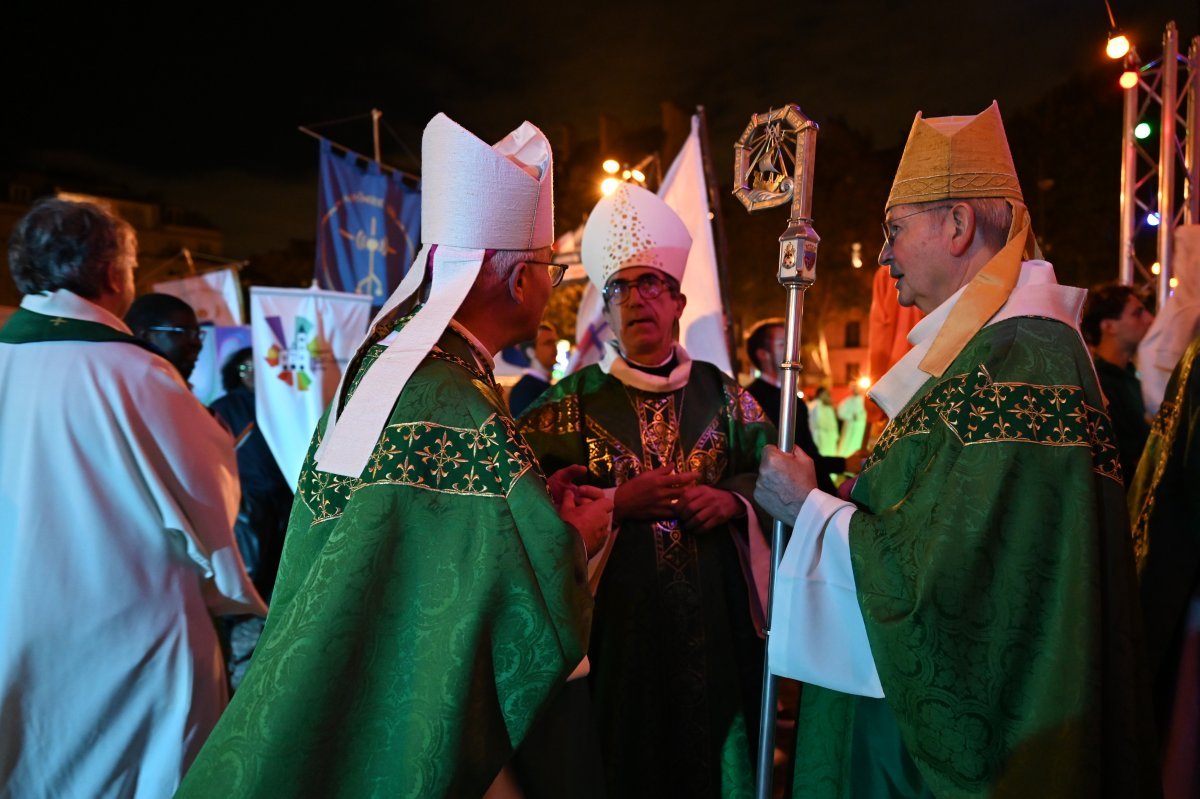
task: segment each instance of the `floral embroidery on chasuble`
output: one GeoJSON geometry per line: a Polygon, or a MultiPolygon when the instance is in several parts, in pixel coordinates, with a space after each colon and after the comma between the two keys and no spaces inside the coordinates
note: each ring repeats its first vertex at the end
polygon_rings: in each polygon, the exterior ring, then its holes
{"type": "Polygon", "coordinates": [[[932,433],[932,425],[940,423],[950,430],[963,446],[1012,442],[1058,447],[1086,447],[1091,450],[1095,473],[1121,483],[1120,463],[1110,420],[1104,411],[1089,404],[1080,385],[1042,385],[1020,382],[1002,382],[994,380],[986,364],[980,363],[972,371],[940,379],[920,401],[913,403],[888,424],[863,468],[863,475],[880,463],[895,444],[904,438],[932,433]]]}
{"type": "MultiPolygon", "coordinates": [[[[541,475],[536,458],[507,413],[493,380],[472,364],[453,354],[435,349],[429,357],[455,364],[471,373],[471,384],[496,410],[477,427],[451,426],[430,421],[390,423],[382,433],[362,475],[352,478],[321,471],[315,468],[314,458],[324,424],[318,425],[318,435],[306,460],[298,487],[299,494],[312,513],[314,525],[338,518],[355,492],[374,485],[397,485],[449,494],[506,498],[514,485],[530,469],[541,475]]],[[[360,370],[348,392],[347,401],[370,365],[384,350],[375,344],[366,352],[360,370]]]]}

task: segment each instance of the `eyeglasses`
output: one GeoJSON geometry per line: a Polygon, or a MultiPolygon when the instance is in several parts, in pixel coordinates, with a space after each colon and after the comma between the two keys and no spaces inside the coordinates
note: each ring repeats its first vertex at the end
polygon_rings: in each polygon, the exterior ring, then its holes
{"type": "Polygon", "coordinates": [[[156,325],[151,325],[144,329],[187,336],[196,343],[201,343],[204,338],[205,332],[203,328],[195,327],[187,327],[156,325]]]}
{"type": "Polygon", "coordinates": [[[673,294],[675,290],[664,280],[654,275],[647,274],[641,276],[634,281],[621,279],[615,279],[609,282],[604,291],[604,297],[606,302],[610,301],[618,305],[625,304],[631,295],[631,291],[635,286],[643,299],[654,299],[661,295],[664,289],[670,289],[673,294]]]}
{"type": "Polygon", "coordinates": [[[238,372],[244,374],[253,372],[254,368],[253,364],[249,363],[243,363],[238,366],[238,372]]]}
{"type": "Polygon", "coordinates": [[[563,278],[568,267],[564,264],[535,260],[527,260],[526,263],[531,264],[543,265],[547,267],[551,281],[551,287],[559,286],[563,278]]]}
{"type": "Polygon", "coordinates": [[[894,246],[895,240],[898,233],[892,233],[891,227],[896,223],[914,216],[937,210],[947,209],[953,207],[952,205],[941,205],[922,209],[901,217],[894,218],[890,220],[885,220],[882,224],[885,245],[890,247],[894,246]]]}

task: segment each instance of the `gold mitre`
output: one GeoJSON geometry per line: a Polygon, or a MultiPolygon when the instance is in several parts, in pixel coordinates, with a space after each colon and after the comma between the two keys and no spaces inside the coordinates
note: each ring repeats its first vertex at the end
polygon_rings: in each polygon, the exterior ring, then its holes
{"type": "Polygon", "coordinates": [[[953,199],[980,198],[1004,198],[1023,205],[1024,201],[997,104],[995,101],[979,115],[926,118],[917,112],[884,211],[898,205],[953,199]]]}

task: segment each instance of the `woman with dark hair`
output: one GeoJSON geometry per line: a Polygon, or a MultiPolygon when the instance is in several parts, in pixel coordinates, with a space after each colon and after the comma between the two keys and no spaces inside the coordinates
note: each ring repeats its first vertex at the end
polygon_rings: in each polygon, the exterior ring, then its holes
{"type": "MultiPolygon", "coordinates": [[[[248,572],[261,595],[269,602],[274,585],[293,494],[256,422],[253,351],[248,347],[236,351],[221,368],[222,381],[226,394],[212,403],[211,409],[230,429],[235,437],[238,471],[242,489],[242,498],[235,529],[236,539],[248,572]]],[[[229,640],[228,666],[231,685],[235,690],[248,665],[263,626],[263,620],[253,616],[227,617],[229,640]]]]}

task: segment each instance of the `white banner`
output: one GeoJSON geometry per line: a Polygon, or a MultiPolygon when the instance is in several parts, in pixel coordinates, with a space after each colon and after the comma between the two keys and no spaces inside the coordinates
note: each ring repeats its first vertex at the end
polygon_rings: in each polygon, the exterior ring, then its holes
{"type": "MultiPolygon", "coordinates": [[[[681,217],[693,240],[681,288],[688,300],[680,321],[680,341],[693,359],[708,361],[733,377],[725,329],[725,322],[702,156],[698,115],[693,115],[691,133],[664,178],[657,194],[681,217]]],[[[603,342],[614,337],[603,317],[603,306],[599,292],[589,283],[581,300],[577,318],[576,339],[578,348],[567,368],[568,373],[598,361],[603,342]]]]}
{"type": "Polygon", "coordinates": [[[153,291],[174,296],[186,302],[193,308],[200,323],[209,323],[220,326],[236,326],[244,323],[241,288],[236,269],[226,268],[174,280],[165,281],[153,284],[153,291]]]}
{"type": "Polygon", "coordinates": [[[732,370],[725,329],[725,323],[700,138],[700,117],[693,114],[690,134],[664,178],[658,194],[681,218],[693,240],[681,288],[688,301],[680,321],[682,343],[692,358],[710,362],[732,377],[732,370]]]}
{"type": "Polygon", "coordinates": [[[295,486],[316,424],[337,388],[342,373],[363,338],[370,320],[371,296],[310,289],[251,287],[251,322],[255,364],[256,421],[290,485],[295,486]]]}

